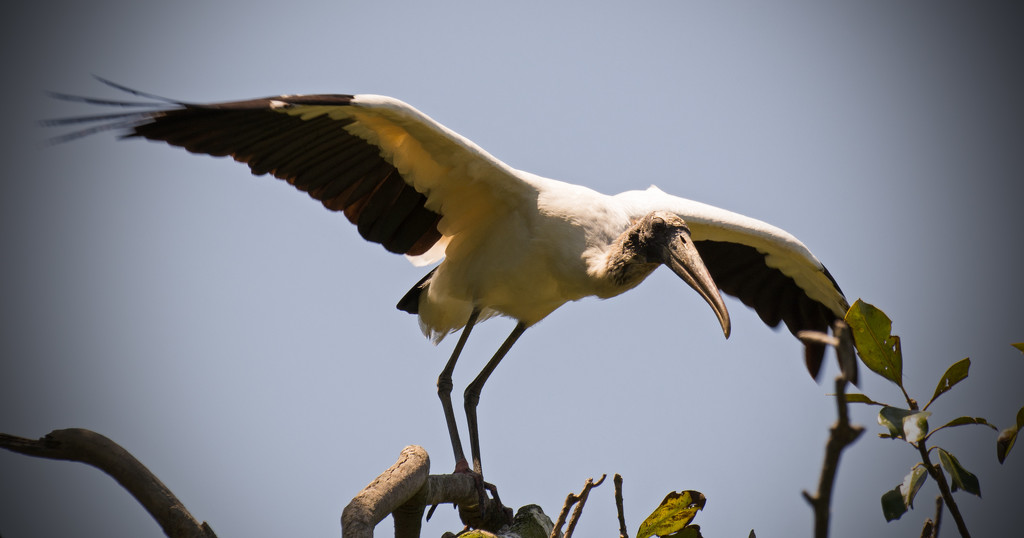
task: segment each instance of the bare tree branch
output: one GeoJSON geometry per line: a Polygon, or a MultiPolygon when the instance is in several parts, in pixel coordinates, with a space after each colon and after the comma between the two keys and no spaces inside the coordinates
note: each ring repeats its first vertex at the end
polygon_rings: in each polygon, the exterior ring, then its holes
{"type": "Polygon", "coordinates": [[[42,438],[35,440],[0,433],[0,447],[22,454],[43,458],[81,462],[94,466],[112,477],[127,490],[145,508],[161,527],[166,535],[173,538],[216,538],[209,524],[198,522],[164,484],[133,456],[120,446],[104,436],[86,429],[65,429],[54,431],[42,438]]]}
{"type": "Polygon", "coordinates": [[[359,493],[344,509],[341,518],[342,534],[344,538],[372,537],[374,526],[397,509],[401,513],[395,516],[395,537],[418,536],[422,511],[426,505],[424,494],[429,471],[429,457],[423,448],[415,445],[404,448],[396,463],[382,473],[359,493]],[[420,509],[416,515],[415,503],[412,507],[405,505],[416,497],[420,509]]]}
{"type": "MultiPolygon", "coordinates": [[[[486,499],[485,511],[480,509],[477,482],[469,474],[429,475],[429,457],[421,446],[408,446],[401,452],[398,461],[362,490],[342,512],[342,533],[345,538],[372,537],[375,525],[390,514],[394,516],[396,538],[418,538],[420,531],[423,513],[426,506],[450,503],[457,505],[465,523],[484,530],[497,531],[510,520],[495,500],[486,499]],[[489,519],[478,521],[484,513],[489,519]]],[[[86,429],[65,429],[54,431],[42,438],[35,440],[0,433],[0,448],[35,457],[81,462],[97,467],[115,479],[144,507],[170,538],[217,538],[208,523],[199,523],[165,485],[132,455],[123,448],[106,437],[86,429]]],[[[538,507],[530,505],[523,508],[516,519],[519,527],[525,529],[539,528],[546,535],[552,524],[538,507]]]]}
{"type": "MultiPolygon", "coordinates": [[[[831,496],[842,450],[854,442],[863,432],[863,427],[850,425],[846,397],[846,386],[848,382],[845,374],[837,377],[835,383],[838,422],[830,428],[830,436],[826,444],[825,456],[817,492],[813,496],[804,490],[803,495],[814,511],[814,538],[824,538],[828,536],[831,496]]],[[[852,336],[845,323],[838,320],[833,328],[834,338],[822,335],[829,339],[828,343],[835,346],[840,364],[847,365],[852,364],[855,359],[852,336]]],[[[821,341],[819,336],[801,332],[800,338],[821,341]]],[[[844,367],[844,371],[854,371],[848,369],[844,367]]]]}
{"type": "Polygon", "coordinates": [[[615,489],[614,494],[620,528],[620,533],[619,538],[628,538],[628,533],[625,521],[623,504],[624,506],[622,488],[623,480],[622,476],[617,473],[613,477],[614,489],[615,489]]]}

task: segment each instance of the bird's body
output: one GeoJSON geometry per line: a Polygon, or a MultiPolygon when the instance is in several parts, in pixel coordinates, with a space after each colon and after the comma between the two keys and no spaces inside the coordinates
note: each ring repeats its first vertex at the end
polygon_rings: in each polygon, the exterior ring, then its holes
{"type": "Polygon", "coordinates": [[[800,278],[807,294],[840,317],[847,309],[846,301],[816,258],[793,236],[768,224],[698,202],[669,195],[653,186],[643,191],[629,191],[610,197],[587,188],[512,170],[518,180],[526,182],[534,191],[527,206],[537,211],[513,211],[472,230],[480,235],[449,244],[447,252],[431,279],[429,290],[420,300],[418,312],[425,331],[437,337],[462,328],[474,304],[483,306],[485,317],[490,311],[533,325],[565,303],[591,296],[611,298],[637,286],[651,271],[647,271],[626,282],[608,276],[611,246],[634,222],[653,211],[662,210],[682,215],[699,249],[702,241],[741,242],[763,252],[766,266],[800,278]]]}
{"type": "MultiPolygon", "coordinates": [[[[477,453],[475,408],[481,386],[521,332],[566,303],[590,296],[611,298],[636,286],[660,265],[668,265],[712,306],[727,337],[731,323],[717,288],[743,300],[771,327],[784,321],[793,333],[806,329],[824,331],[847,311],[847,300],[823,266],[797,238],[766,223],[707,205],[669,195],[654,187],[608,196],[590,189],[516,170],[412,107],[393,98],[371,95],[290,95],[216,104],[193,104],[157,98],[160,102],[132,103],[57,95],[91,104],[149,107],[144,110],[52,121],[54,125],[91,124],[63,138],[72,138],[107,129],[181,146],[193,152],[225,156],[247,163],[255,174],[271,173],[304,191],[330,209],[343,212],[364,238],[406,256],[416,265],[438,265],[399,302],[399,308],[417,314],[423,331],[437,341],[455,330],[465,329],[438,384],[458,462],[465,464],[449,400],[451,371],[474,323],[496,314],[517,319],[517,328],[465,394],[474,457],[477,453]]],[[[807,365],[813,376],[819,371],[823,347],[808,345],[807,365]]]]}
{"type": "Polygon", "coordinates": [[[582,187],[514,171],[514,180],[521,181],[533,191],[523,203],[535,210],[512,207],[497,219],[484,217],[480,223],[460,234],[448,246],[445,259],[439,264],[424,295],[420,298],[419,313],[424,329],[433,335],[443,335],[462,327],[474,305],[484,307],[482,315],[499,314],[519,320],[528,326],[535,324],[566,302],[594,295],[604,298],[615,296],[638,284],[639,280],[624,285],[604,275],[610,245],[631,225],[631,219],[615,202],[613,198],[582,187]]]}

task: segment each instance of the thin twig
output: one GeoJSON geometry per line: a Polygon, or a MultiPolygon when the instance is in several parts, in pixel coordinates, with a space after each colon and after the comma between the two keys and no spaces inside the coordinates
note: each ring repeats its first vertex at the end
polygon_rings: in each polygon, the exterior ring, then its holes
{"type": "Polygon", "coordinates": [[[943,507],[943,499],[941,495],[936,497],[936,510],[934,518],[934,528],[932,536],[933,538],[937,538],[939,534],[942,517],[943,507]]]}
{"type": "Polygon", "coordinates": [[[561,530],[566,521],[567,518],[572,507],[580,498],[574,493],[570,492],[567,496],[553,527],[549,538],[557,538],[561,534],[561,530]]]}
{"type": "Polygon", "coordinates": [[[934,528],[934,524],[931,519],[927,519],[924,524],[920,537],[921,538],[935,538],[934,528]]]}
{"type": "Polygon", "coordinates": [[[617,473],[613,476],[614,490],[614,494],[620,528],[620,538],[629,538],[624,516],[622,485],[623,483],[623,477],[617,473]]]}
{"type": "Polygon", "coordinates": [[[970,534],[965,522],[953,497],[947,481],[941,469],[931,463],[928,451],[923,440],[916,445],[922,458],[922,462],[928,472],[936,482],[939,488],[941,496],[947,506],[960,534],[964,538],[969,538],[970,534]]]}
{"type": "Polygon", "coordinates": [[[22,454],[51,459],[82,462],[96,467],[109,475],[124,487],[149,513],[159,524],[168,537],[216,538],[208,523],[199,523],[165,485],[131,454],[107,437],[86,429],[66,429],[54,431],[42,438],[35,440],[0,433],[0,447],[22,454]]]}

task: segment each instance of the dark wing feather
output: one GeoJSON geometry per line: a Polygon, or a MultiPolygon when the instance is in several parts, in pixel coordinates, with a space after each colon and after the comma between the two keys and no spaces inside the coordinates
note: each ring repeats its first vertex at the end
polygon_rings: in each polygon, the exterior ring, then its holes
{"type": "MultiPolygon", "coordinates": [[[[306,95],[273,97],[215,104],[192,104],[166,100],[169,104],[155,103],[161,109],[49,121],[47,125],[94,125],[54,140],[71,139],[109,128],[127,130],[125,137],[140,137],[180,146],[194,153],[231,157],[248,165],[255,175],[272,174],[305,192],[331,210],[343,212],[366,240],[382,244],[388,251],[415,256],[426,252],[442,237],[436,228],[441,216],[425,208],[426,196],[414,189],[374,145],[343,129],[354,120],[344,118],[334,119],[325,114],[308,119],[280,112],[282,107],[320,106],[343,107],[352,105],[353,95],[306,95]]],[[[85,98],[56,94],[58,98],[110,106],[140,106],[144,104],[85,98]]]]}
{"type": "MultiPolygon", "coordinates": [[[[827,331],[838,318],[828,307],[810,298],[794,281],[779,270],[766,264],[765,255],[752,246],[722,241],[703,240],[694,242],[712,277],[723,292],[736,297],[742,302],[756,311],[761,319],[769,326],[776,327],[783,321],[793,335],[802,330],[827,331]]],[[[805,353],[806,364],[811,375],[817,378],[825,350],[823,344],[806,344],[805,353]]],[[[852,380],[856,382],[855,371],[852,380]]]]}
{"type": "Polygon", "coordinates": [[[431,213],[430,218],[409,219],[410,212],[425,205],[426,197],[404,181],[394,166],[382,157],[378,148],[342,128],[352,120],[337,120],[325,115],[306,120],[273,110],[281,106],[348,106],[353,98],[343,95],[278,97],[212,105],[191,105],[156,113],[149,120],[134,127],[133,135],[168,142],[198,153],[225,154],[249,165],[256,175],[268,173],[287,181],[333,210],[343,212],[366,240],[382,244],[389,251],[416,256],[424,253],[441,237],[436,227],[439,215],[431,213]]]}

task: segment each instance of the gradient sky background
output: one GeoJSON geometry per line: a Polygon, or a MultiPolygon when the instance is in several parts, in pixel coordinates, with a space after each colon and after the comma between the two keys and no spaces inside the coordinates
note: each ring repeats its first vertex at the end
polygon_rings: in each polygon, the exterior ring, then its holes
{"type": "MultiPolygon", "coordinates": [[[[93,73],[147,91],[192,101],[230,100],[288,93],[380,93],[405,100],[517,168],[612,193],[650,186],[763,219],[796,234],[827,265],[850,299],[863,298],[888,312],[903,343],[908,390],[925,402],[947,366],[969,355],[971,376],[933,406],[933,427],[960,415],[982,416],[1004,428],[1024,402],[1024,356],[1009,345],[1024,340],[1021,205],[1024,174],[1024,18],[1015,3],[911,2],[727,2],[687,3],[531,2],[298,2],[24,3],[5,12],[2,51],[5,68],[0,245],[3,257],[0,387],[0,432],[36,438],[58,428],[85,427],[109,436],[138,457],[221,536],[338,536],[342,506],[412,443],[428,449],[436,474],[454,466],[434,383],[456,339],[432,346],[395,303],[425,271],[361,239],[347,221],[276,179],[251,177],[244,166],[154,144],[99,136],[49,148],[37,120],[95,111],[46,98],[44,90],[120,98],[90,77],[93,73]]],[[[603,473],[622,473],[630,534],[670,490],[698,489],[709,498],[697,520],[707,536],[809,536],[812,514],[799,492],[816,488],[828,428],[834,420],[832,358],[820,385],[807,378],[796,339],[765,328],[756,315],[732,299],[733,336],[726,342],[705,302],[664,269],[624,297],[568,304],[525,334],[484,390],[480,413],[485,471],[510,506],[538,503],[554,518],[567,494],[603,473]]],[[[0,452],[0,532],[4,536],[158,536],[160,529],[114,481],[91,467],[0,452]]],[[[845,454],[837,481],[832,536],[915,536],[933,511],[934,483],[924,486],[915,510],[887,525],[878,500],[910,470],[917,453],[904,443],[877,439],[876,408],[858,406],[853,416],[869,432],[845,454]]],[[[982,537],[1019,524],[1024,448],[1018,447],[1002,467],[995,461],[995,431],[973,425],[941,433],[935,439],[979,477],[984,499],[957,493],[969,527],[982,537]]],[[[495,319],[475,329],[455,378],[458,395],[514,324],[495,319]]],[[[592,492],[578,535],[616,535],[611,482],[592,492]]],[[[875,398],[900,403],[896,387],[868,373],[861,389],[875,398]]],[[[442,506],[423,535],[459,529],[454,511],[442,506]]],[[[947,515],[944,536],[956,532],[947,515]]]]}

